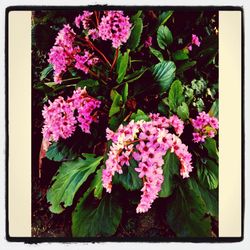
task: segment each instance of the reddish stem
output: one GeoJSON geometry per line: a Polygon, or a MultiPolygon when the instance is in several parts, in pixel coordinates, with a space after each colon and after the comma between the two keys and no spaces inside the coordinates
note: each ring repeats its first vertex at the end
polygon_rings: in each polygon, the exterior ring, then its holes
{"type": "Polygon", "coordinates": [[[114,59],[111,67],[110,71],[112,71],[116,63],[118,56],[119,52],[119,48],[116,49],[116,50],[114,59]]]}
{"type": "Polygon", "coordinates": [[[98,18],[97,11],[94,11],[95,16],[96,20],[97,28],[99,26],[99,22],[98,18]]]}

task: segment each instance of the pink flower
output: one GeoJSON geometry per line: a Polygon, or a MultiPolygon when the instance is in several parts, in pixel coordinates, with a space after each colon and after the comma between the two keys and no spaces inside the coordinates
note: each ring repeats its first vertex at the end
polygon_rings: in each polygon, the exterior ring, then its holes
{"type": "Polygon", "coordinates": [[[106,41],[107,40],[111,40],[112,42],[112,47],[117,48],[127,41],[130,35],[131,29],[131,23],[129,22],[129,18],[128,16],[124,16],[123,11],[105,11],[104,15],[101,19],[101,21],[98,27],[99,36],[102,40],[106,41]]]}
{"type": "Polygon", "coordinates": [[[109,129],[107,129],[107,139],[112,141],[106,163],[106,167],[103,171],[103,178],[102,176],[103,187],[106,188],[107,192],[111,192],[112,186],[112,177],[115,173],[122,174],[122,167],[126,165],[126,166],[130,167],[129,160],[132,158],[139,163],[135,169],[139,177],[143,179],[143,183],[141,200],[136,209],[137,213],[146,212],[157,197],[161,189],[161,186],[164,180],[162,167],[164,163],[163,157],[165,156],[168,150],[175,153],[181,162],[180,174],[183,178],[187,178],[192,170],[191,160],[192,156],[188,151],[188,147],[182,143],[178,136],[169,133],[166,128],[172,125],[176,131],[177,134],[181,134],[183,130],[183,124],[177,116],[173,116],[169,119],[162,117],[158,114],[150,114],[151,121],[131,121],[125,126],[121,125],[116,132],[113,132],[109,129]]]}
{"type": "Polygon", "coordinates": [[[81,25],[81,23],[84,29],[88,29],[89,28],[89,24],[91,19],[91,17],[93,14],[93,12],[87,11],[83,11],[83,14],[76,17],[75,20],[75,24],[79,29],[81,25]]]}
{"type": "Polygon", "coordinates": [[[65,139],[71,136],[74,132],[76,128],[77,121],[83,132],[90,133],[90,126],[92,122],[97,122],[97,118],[92,114],[93,110],[100,107],[100,101],[99,101],[88,95],[86,89],[82,89],[78,88],[78,89],[74,91],[73,96],[69,98],[65,101],[63,97],[59,97],[53,102],[49,101],[49,106],[44,105],[43,109],[42,114],[44,118],[44,124],[42,132],[43,133],[43,137],[49,141],[57,141],[61,138],[65,139]],[[76,118],[74,114],[75,110],[78,113],[76,118]]]}
{"type": "Polygon", "coordinates": [[[148,36],[144,43],[144,46],[147,48],[151,46],[152,46],[152,36],[148,36]]]}
{"type": "Polygon", "coordinates": [[[70,105],[65,101],[63,97],[58,97],[58,98],[53,101],[55,102],[49,102],[49,106],[45,105],[42,114],[45,120],[42,132],[43,133],[43,137],[49,141],[58,141],[60,137],[64,139],[65,139],[71,136],[75,130],[75,128],[76,120],[73,114],[73,112],[70,105]]]}
{"type": "Polygon", "coordinates": [[[194,44],[199,47],[200,46],[200,42],[198,36],[194,34],[192,34],[192,44],[194,44]]]}
{"type": "Polygon", "coordinates": [[[201,42],[199,40],[198,36],[194,34],[192,34],[192,39],[191,44],[187,46],[187,49],[190,51],[192,51],[192,44],[196,45],[196,46],[200,47],[201,42]]]}
{"type": "Polygon", "coordinates": [[[196,143],[201,142],[205,142],[205,139],[208,137],[213,138],[217,132],[218,128],[219,128],[218,119],[214,117],[210,117],[210,115],[204,112],[200,112],[196,119],[192,119],[192,124],[195,130],[195,133],[193,133],[193,141],[196,143]]]}
{"type": "Polygon", "coordinates": [[[55,82],[60,84],[62,81],[62,74],[66,72],[68,67],[71,65],[74,60],[74,56],[80,51],[80,47],[73,47],[73,43],[75,38],[75,34],[73,30],[71,29],[69,25],[64,25],[64,28],[60,30],[56,38],[55,44],[51,49],[49,53],[49,57],[48,62],[53,65],[54,73],[54,80],[55,82]]]}
{"type": "Polygon", "coordinates": [[[99,60],[96,56],[95,58],[93,53],[92,55],[89,51],[85,50],[83,51],[83,55],[78,55],[80,54],[75,55],[74,58],[76,62],[74,67],[82,71],[86,74],[88,73],[89,69],[89,67],[95,65],[98,61],[99,60]]]}

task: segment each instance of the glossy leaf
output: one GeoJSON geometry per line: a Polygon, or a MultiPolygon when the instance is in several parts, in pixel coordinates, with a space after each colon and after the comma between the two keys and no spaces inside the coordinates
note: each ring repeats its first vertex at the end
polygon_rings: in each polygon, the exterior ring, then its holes
{"type": "Polygon", "coordinates": [[[122,210],[118,203],[114,199],[111,195],[105,195],[101,200],[97,206],[91,203],[85,202],[85,197],[81,198],[72,215],[72,233],[73,237],[98,237],[103,236],[105,237],[113,235],[116,231],[121,219],[122,214],[122,210]]]}
{"type": "Polygon", "coordinates": [[[212,158],[216,160],[218,160],[219,156],[218,154],[218,150],[216,145],[216,141],[214,139],[210,138],[206,138],[206,140],[204,144],[203,145],[207,150],[208,151],[208,155],[212,158]]]}
{"type": "Polygon", "coordinates": [[[177,61],[184,60],[190,59],[189,58],[189,57],[187,53],[183,50],[178,50],[174,52],[173,55],[173,59],[177,61]]]}
{"type": "Polygon", "coordinates": [[[164,61],[154,65],[154,67],[152,69],[152,73],[155,80],[159,85],[160,87],[160,91],[162,92],[167,91],[173,81],[173,80],[175,76],[176,67],[174,63],[171,61],[164,61]]]}
{"type": "Polygon", "coordinates": [[[151,54],[153,54],[160,62],[164,61],[164,58],[161,52],[160,51],[155,49],[151,47],[149,47],[151,54]]]}
{"type": "Polygon", "coordinates": [[[112,116],[120,111],[122,102],[122,97],[118,92],[114,90],[113,93],[113,98],[112,96],[113,101],[111,107],[109,111],[109,117],[113,117],[112,116]]]}
{"type": "Polygon", "coordinates": [[[53,71],[53,65],[49,64],[41,73],[40,78],[41,81],[45,79],[49,74],[49,73],[53,71]]]}
{"type": "Polygon", "coordinates": [[[133,159],[131,159],[130,162],[130,166],[124,166],[123,169],[123,173],[121,174],[116,174],[113,179],[113,183],[116,184],[121,184],[125,189],[130,191],[139,190],[141,189],[143,185],[142,181],[138,176],[138,172],[135,171],[135,167],[137,167],[137,162],[133,159]]]}
{"type": "Polygon", "coordinates": [[[89,93],[96,94],[98,90],[99,86],[99,82],[96,80],[90,79],[86,79],[88,80],[82,80],[77,83],[75,89],[76,87],[76,89],[80,87],[81,88],[82,88],[86,87],[88,92],[89,93]]]}
{"type": "Polygon", "coordinates": [[[167,197],[171,195],[175,187],[174,180],[174,175],[178,175],[179,173],[179,161],[175,154],[168,151],[166,155],[164,157],[164,165],[162,166],[163,170],[164,182],[162,183],[161,190],[159,193],[159,197],[167,197]]]}
{"type": "Polygon", "coordinates": [[[117,82],[120,83],[122,82],[126,73],[128,65],[129,54],[129,50],[126,51],[128,52],[126,52],[122,55],[120,55],[119,64],[117,71],[118,76],[117,78],[117,82]]]}
{"type": "Polygon", "coordinates": [[[209,115],[214,117],[218,118],[219,108],[219,101],[217,98],[216,102],[215,100],[209,112],[209,115]]]}
{"type": "Polygon", "coordinates": [[[140,120],[148,121],[150,120],[149,116],[145,114],[142,110],[138,109],[137,112],[132,114],[131,116],[131,120],[134,120],[136,122],[140,120]]]}
{"type": "Polygon", "coordinates": [[[173,12],[174,11],[166,11],[162,12],[159,16],[158,21],[159,19],[159,24],[162,25],[164,25],[171,16],[172,16],[173,12]]]}
{"type": "Polygon", "coordinates": [[[50,160],[56,161],[71,160],[75,159],[77,157],[77,153],[73,150],[73,147],[74,145],[69,146],[65,143],[61,142],[53,142],[49,147],[46,153],[46,157],[50,160]]]}
{"type": "Polygon", "coordinates": [[[207,160],[205,164],[198,164],[197,162],[197,174],[199,179],[203,186],[212,190],[212,189],[216,189],[218,186],[218,166],[215,162],[211,160],[207,160]]]}
{"type": "Polygon", "coordinates": [[[210,214],[210,215],[215,217],[218,218],[218,189],[210,190],[206,188],[205,188],[201,185],[199,185],[200,193],[206,205],[206,213],[210,214]]]}
{"type": "Polygon", "coordinates": [[[160,48],[164,50],[165,48],[173,42],[173,37],[171,32],[167,26],[162,25],[158,28],[157,33],[157,41],[160,48]]]}
{"type": "Polygon", "coordinates": [[[51,212],[56,213],[61,213],[67,207],[72,205],[75,194],[78,190],[81,185],[85,182],[90,174],[94,173],[97,167],[100,163],[103,157],[99,157],[95,158],[95,155],[91,154],[83,154],[84,159],[79,158],[73,161],[64,162],[59,168],[57,173],[52,180],[52,184],[47,193],[47,201],[51,204],[50,208],[49,208],[51,212]]]}
{"type": "Polygon", "coordinates": [[[132,24],[133,24],[130,36],[127,43],[129,49],[130,48],[131,50],[135,50],[138,46],[140,42],[141,38],[141,36],[143,28],[143,23],[142,18],[138,17],[133,19],[132,20],[132,24]]]}
{"type": "Polygon", "coordinates": [[[168,103],[171,110],[175,112],[179,106],[180,105],[181,105],[184,100],[183,91],[183,87],[181,81],[177,80],[175,80],[171,86],[169,93],[168,99],[168,103]]]}
{"type": "Polygon", "coordinates": [[[167,222],[171,228],[176,234],[177,237],[209,237],[211,229],[210,218],[204,215],[207,210],[205,202],[203,200],[196,182],[192,179],[188,179],[178,186],[172,197],[172,201],[167,204],[166,212],[166,216],[167,222]]]}
{"type": "Polygon", "coordinates": [[[185,102],[181,102],[183,103],[179,106],[178,105],[177,111],[177,115],[184,121],[188,119],[189,119],[189,110],[188,106],[185,102]]]}
{"type": "Polygon", "coordinates": [[[128,83],[125,83],[122,93],[123,104],[124,103],[126,103],[128,95],[128,83]]]}
{"type": "Polygon", "coordinates": [[[176,71],[176,74],[181,74],[187,70],[188,70],[194,66],[194,64],[195,66],[197,62],[195,61],[187,61],[185,62],[181,65],[180,65],[176,71]]]}

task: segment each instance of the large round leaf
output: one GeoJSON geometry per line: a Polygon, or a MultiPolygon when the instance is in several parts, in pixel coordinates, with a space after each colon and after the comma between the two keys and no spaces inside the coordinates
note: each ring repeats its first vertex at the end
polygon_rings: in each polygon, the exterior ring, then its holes
{"type": "Polygon", "coordinates": [[[157,33],[157,41],[160,48],[163,49],[169,45],[173,42],[173,37],[171,32],[167,26],[162,25],[158,28],[157,33]]]}
{"type": "Polygon", "coordinates": [[[153,76],[155,80],[159,85],[162,92],[167,91],[173,81],[173,80],[175,76],[176,67],[173,61],[163,61],[153,66],[152,71],[153,76]]]}
{"type": "Polygon", "coordinates": [[[182,183],[181,183],[173,194],[173,200],[167,204],[166,215],[167,222],[178,237],[209,237],[211,230],[211,223],[210,218],[205,215],[207,208],[205,203],[201,196],[200,191],[197,184],[194,180],[190,179],[182,183]]]}
{"type": "Polygon", "coordinates": [[[75,237],[92,237],[105,236],[109,236],[113,235],[116,231],[121,219],[122,214],[122,210],[121,208],[111,195],[107,194],[100,202],[97,206],[93,204],[85,202],[84,198],[81,199],[72,215],[72,235],[75,237]]]}
{"type": "Polygon", "coordinates": [[[95,155],[91,154],[84,154],[85,159],[80,158],[73,161],[66,162],[61,165],[57,173],[52,180],[53,183],[47,193],[47,201],[51,204],[50,208],[49,208],[51,212],[56,213],[60,213],[67,207],[72,205],[75,194],[80,187],[87,179],[90,174],[94,173],[97,167],[100,163],[103,157],[99,157],[95,158],[95,155]]]}

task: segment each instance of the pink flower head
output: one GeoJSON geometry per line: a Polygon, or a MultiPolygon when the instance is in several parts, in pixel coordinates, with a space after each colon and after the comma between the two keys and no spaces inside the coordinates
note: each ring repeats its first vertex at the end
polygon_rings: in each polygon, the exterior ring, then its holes
{"type": "Polygon", "coordinates": [[[63,97],[58,97],[58,98],[53,101],[55,102],[49,102],[49,106],[45,105],[42,114],[45,120],[42,132],[43,133],[43,137],[49,141],[58,141],[60,137],[64,139],[65,139],[71,136],[75,130],[76,119],[75,118],[73,114],[73,112],[69,104],[65,101],[63,97]]]}
{"type": "Polygon", "coordinates": [[[129,160],[132,158],[139,163],[135,169],[139,177],[143,179],[143,183],[141,199],[136,209],[137,213],[146,212],[157,197],[164,179],[162,165],[163,167],[164,162],[163,158],[168,150],[175,153],[181,162],[180,174],[183,178],[187,178],[192,170],[191,160],[192,156],[188,151],[188,147],[182,143],[178,136],[169,133],[167,129],[169,126],[173,126],[177,134],[181,134],[183,130],[183,125],[177,116],[173,116],[169,119],[162,117],[158,114],[150,114],[151,121],[130,121],[126,126],[120,125],[116,133],[107,128],[107,139],[112,141],[106,163],[106,167],[103,171],[102,180],[104,188],[106,188],[107,192],[111,192],[112,186],[112,178],[115,173],[122,174],[122,167],[125,166],[130,167],[129,160]]]}
{"type": "Polygon", "coordinates": [[[217,132],[218,128],[219,128],[218,119],[214,117],[210,117],[210,115],[204,112],[200,112],[196,119],[192,119],[192,124],[195,130],[195,133],[193,133],[193,141],[196,143],[200,142],[204,142],[207,137],[213,138],[217,132]]]}
{"type": "Polygon", "coordinates": [[[77,121],[83,132],[90,133],[90,126],[92,122],[96,122],[98,121],[96,117],[92,112],[101,105],[100,101],[95,99],[87,94],[86,89],[82,89],[78,88],[78,89],[74,91],[73,95],[65,101],[63,97],[59,97],[53,102],[49,101],[49,106],[44,105],[43,109],[42,114],[44,118],[44,124],[42,132],[43,133],[43,137],[49,141],[57,141],[61,138],[65,139],[71,136],[74,132],[76,128],[77,121]],[[77,111],[77,115],[75,118],[74,112],[77,111]]]}
{"type": "Polygon", "coordinates": [[[76,63],[75,64],[75,68],[76,68],[82,71],[86,74],[88,73],[90,65],[91,66],[93,66],[100,60],[88,51],[86,50],[84,50],[83,53],[83,55],[78,55],[80,54],[75,55],[74,58],[76,63]]]}
{"type": "Polygon", "coordinates": [[[85,87],[84,89],[78,88],[79,89],[75,90],[71,98],[67,99],[70,103],[71,101],[72,109],[76,110],[78,114],[77,116],[77,120],[79,123],[80,128],[81,126],[82,131],[86,133],[90,133],[90,126],[92,122],[97,122],[97,118],[92,113],[94,110],[100,107],[101,102],[90,96],[88,94],[85,87]]]}
{"type": "Polygon", "coordinates": [[[87,11],[83,11],[83,14],[76,17],[75,20],[75,24],[79,29],[81,25],[81,23],[84,29],[88,29],[89,28],[89,24],[91,19],[91,17],[93,14],[93,12],[87,11]]]}
{"type": "Polygon", "coordinates": [[[99,35],[99,37],[103,40],[111,40],[112,42],[112,47],[117,48],[127,41],[130,35],[131,29],[131,23],[129,22],[129,18],[128,16],[124,16],[123,11],[105,11],[105,15],[101,18],[101,22],[98,27],[99,35]]]}
{"type": "Polygon", "coordinates": [[[80,51],[80,47],[73,47],[73,43],[75,38],[75,34],[74,32],[69,25],[64,25],[64,28],[60,30],[56,38],[55,44],[51,49],[49,53],[49,57],[48,62],[53,65],[54,73],[54,80],[55,82],[60,84],[62,81],[62,74],[66,72],[68,67],[71,65],[74,60],[74,56],[80,51]]]}
{"type": "Polygon", "coordinates": [[[152,44],[152,36],[148,36],[144,43],[144,46],[147,48],[151,46],[152,44]]]}
{"type": "Polygon", "coordinates": [[[188,48],[189,51],[192,51],[192,45],[189,45],[188,48]]]}
{"type": "Polygon", "coordinates": [[[198,36],[194,34],[192,34],[192,44],[194,44],[199,47],[200,46],[200,42],[198,36]]]}

